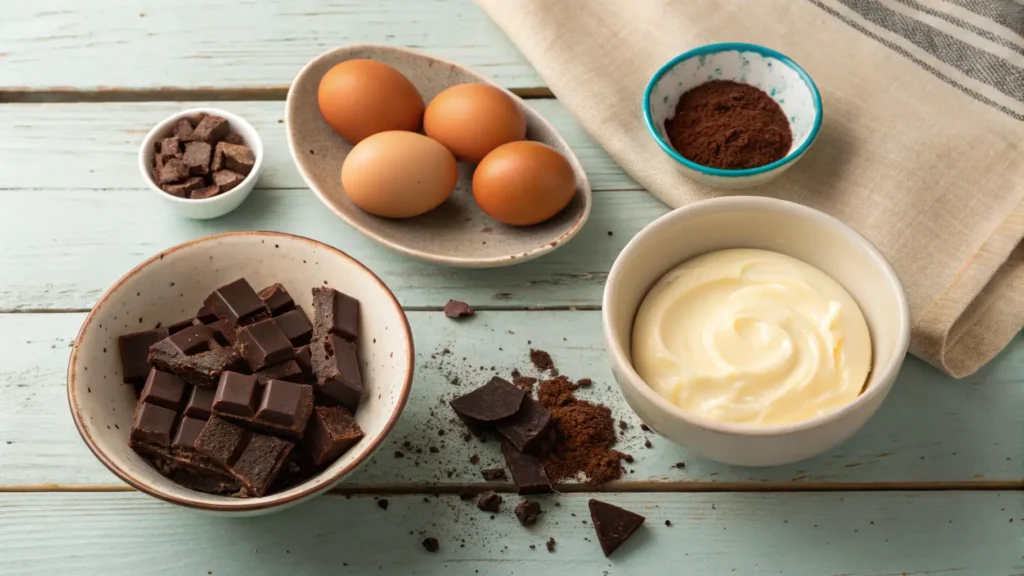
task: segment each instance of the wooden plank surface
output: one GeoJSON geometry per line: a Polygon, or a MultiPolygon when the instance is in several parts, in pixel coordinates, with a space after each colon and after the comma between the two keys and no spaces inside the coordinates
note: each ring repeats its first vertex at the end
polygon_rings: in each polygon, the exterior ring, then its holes
{"type": "MultiPolygon", "coordinates": [[[[142,190],[143,182],[137,166],[138,149],[145,135],[154,125],[173,113],[207,103],[187,102],[150,102],[145,103],[49,104],[45,105],[11,104],[0,106],[0,167],[0,189],[17,188],[44,189],[54,188],[142,190]],[[55,169],[55,159],[59,159],[59,169],[55,169]]],[[[264,188],[307,188],[294,166],[286,141],[283,101],[271,102],[216,102],[211,105],[236,113],[249,121],[260,134],[265,148],[265,164],[258,186],[264,188]]],[[[555,100],[529,100],[528,104],[539,112],[554,125],[580,159],[594,190],[636,190],[640,187],[596,144],[587,136],[577,121],[555,100]]],[[[4,60],[0,57],[0,75],[4,74],[4,60]]]]}
{"type": "Polygon", "coordinates": [[[91,573],[113,576],[147,575],[360,574],[448,575],[463,574],[556,576],[566,574],[649,575],[654,573],[832,575],[969,574],[973,576],[1024,575],[1019,524],[1024,523],[1024,492],[942,492],[790,494],[661,494],[599,495],[602,499],[647,516],[647,523],[608,560],[602,556],[589,520],[586,494],[567,495],[541,500],[544,513],[536,526],[521,528],[509,509],[519,500],[512,496],[494,518],[457,497],[388,496],[387,511],[370,497],[326,496],[275,515],[242,519],[223,519],[180,510],[138,494],[0,494],[0,575],[22,576],[80,573],[85,565],[91,573]],[[438,538],[440,550],[431,555],[420,544],[425,537],[438,538]],[[550,554],[544,544],[552,536],[557,543],[550,554]]]}
{"type": "Polygon", "coordinates": [[[154,0],[106,0],[102,2],[81,2],[77,0],[39,0],[25,3],[5,2],[0,41],[0,90],[107,90],[119,88],[232,88],[288,85],[306,62],[328,49],[351,43],[374,42],[405,46],[468,65],[508,86],[541,86],[539,76],[493,23],[469,0],[379,0],[372,2],[357,0],[181,0],[171,3],[154,0]]]}
{"type": "MultiPolygon", "coordinates": [[[[464,427],[455,421],[446,400],[485,382],[494,373],[507,376],[515,367],[530,375],[529,348],[549,350],[563,374],[573,378],[592,377],[596,384],[578,394],[606,404],[630,426],[621,434],[619,448],[636,457],[621,485],[607,487],[612,490],[817,489],[855,485],[866,488],[954,483],[1024,486],[1024,388],[1019,383],[1024,364],[1024,337],[983,371],[963,381],[950,380],[917,360],[909,360],[897,384],[877,416],[854,439],[817,459],[789,466],[762,469],[731,467],[696,458],[653,434],[644,434],[611,378],[601,337],[599,311],[536,311],[528,312],[482,312],[466,322],[453,322],[438,312],[410,312],[418,356],[416,378],[409,403],[395,430],[369,463],[347,479],[349,490],[427,490],[431,487],[483,484],[479,469],[502,465],[497,444],[463,440],[464,427]],[[480,465],[469,464],[473,454],[480,456],[480,465]]],[[[0,314],[0,459],[0,489],[38,489],[40,484],[75,485],[119,485],[118,481],[98,463],[79,438],[68,413],[65,388],[65,371],[71,343],[85,314],[0,314]]]]}

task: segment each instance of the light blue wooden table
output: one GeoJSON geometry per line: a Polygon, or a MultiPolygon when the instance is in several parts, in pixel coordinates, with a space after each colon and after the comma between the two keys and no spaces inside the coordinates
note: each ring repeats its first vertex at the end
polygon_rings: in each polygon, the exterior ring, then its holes
{"type": "Polygon", "coordinates": [[[274,0],[219,2],[203,0],[4,1],[0,14],[0,388],[0,574],[204,575],[341,574],[857,574],[1024,575],[1024,339],[1019,335],[1004,353],[975,376],[956,382],[911,358],[879,414],[850,442],[814,460],[776,469],[742,469],[701,460],[650,434],[651,447],[613,385],[599,336],[601,286],[615,256],[633,234],[667,209],[636,185],[582,131],[505,37],[468,0],[274,0]],[[181,511],[129,490],[95,460],[79,439],[66,407],[65,374],[70,344],[85,314],[105,288],[140,260],[177,243],[209,233],[265,228],[303,234],[340,247],[374,268],[408,309],[418,349],[417,375],[411,400],[397,428],[374,459],[335,492],[280,514],[238,521],[181,511]],[[464,271],[433,267],[398,256],[362,237],[325,210],[302,183],[289,158],[282,124],[284,95],[291,79],[308,59],[329,48],[355,41],[402,44],[467,64],[516,90],[561,131],[583,161],[596,194],[592,219],[575,241],[541,260],[499,271],[464,271]],[[451,379],[480,384],[492,373],[526,368],[529,346],[550,350],[564,374],[596,380],[589,397],[608,404],[629,426],[619,446],[636,457],[627,474],[598,497],[647,515],[647,526],[609,561],[602,556],[588,521],[586,487],[570,483],[542,504],[546,512],[535,528],[521,528],[507,507],[493,519],[456,496],[464,488],[483,484],[477,469],[501,462],[496,445],[464,441],[442,402],[460,389],[451,379]],[[249,119],[265,139],[267,165],[257,191],[239,211],[214,222],[185,222],[161,212],[141,183],[134,158],[143,133],[171,111],[213,101],[249,119]],[[482,310],[472,321],[455,325],[438,312],[448,298],[464,299],[482,310]],[[429,555],[419,544],[426,535],[440,539],[441,551],[429,555]],[[406,440],[425,453],[395,458],[406,440]],[[558,542],[553,554],[542,545],[551,536],[558,542]],[[374,502],[382,495],[390,501],[386,512],[374,502]]]}

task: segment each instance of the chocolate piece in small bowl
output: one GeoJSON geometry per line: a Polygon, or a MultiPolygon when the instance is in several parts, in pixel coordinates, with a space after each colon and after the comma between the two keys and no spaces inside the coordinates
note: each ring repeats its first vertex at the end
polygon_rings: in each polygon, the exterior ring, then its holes
{"type": "Polygon", "coordinates": [[[163,200],[168,209],[189,218],[200,219],[217,218],[237,208],[251,192],[262,168],[263,154],[262,141],[253,127],[243,119],[226,111],[210,108],[185,110],[166,119],[153,128],[143,141],[139,154],[139,169],[145,181],[163,200]]]}
{"type": "MultiPolygon", "coordinates": [[[[72,350],[68,383],[69,402],[84,442],[104,465],[134,488],[171,503],[225,514],[277,510],[325,491],[370,457],[396,423],[411,388],[413,347],[404,312],[384,285],[370,272],[343,253],[313,241],[284,234],[247,232],[205,238],[169,249],[138,266],[102,297],[88,317],[72,350]],[[221,343],[222,334],[207,324],[222,322],[209,310],[201,310],[204,300],[219,287],[242,278],[257,288],[281,282],[297,306],[313,317],[313,287],[340,286],[363,310],[354,343],[363,393],[354,413],[316,391],[312,374],[304,372],[296,358],[270,364],[254,373],[235,347],[221,343]],[[233,351],[240,362],[234,372],[255,383],[235,406],[256,406],[243,416],[228,414],[217,400],[216,386],[195,386],[185,377],[159,368],[147,389],[149,355],[155,345],[158,353],[180,362],[217,350],[233,351]],[[118,338],[123,334],[128,354],[123,363],[118,338]],[[126,384],[123,364],[136,371],[126,384]],[[146,417],[131,432],[135,414],[146,417]]],[[[287,346],[293,354],[309,344],[296,346],[289,340],[287,346]]]]}

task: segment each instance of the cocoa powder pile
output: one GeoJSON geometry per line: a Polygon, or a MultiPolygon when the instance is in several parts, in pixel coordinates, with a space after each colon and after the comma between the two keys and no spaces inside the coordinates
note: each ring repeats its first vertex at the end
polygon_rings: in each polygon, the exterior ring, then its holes
{"type": "Polygon", "coordinates": [[[598,485],[620,478],[622,473],[621,461],[630,458],[625,454],[609,447],[616,441],[615,422],[608,407],[575,398],[574,392],[581,386],[562,376],[540,382],[538,393],[538,401],[551,412],[554,425],[554,437],[548,445],[542,460],[548,475],[552,481],[572,479],[582,473],[589,484],[598,485]]]}
{"type": "Polygon", "coordinates": [[[766,165],[787,156],[792,143],[792,134],[789,122],[779,104],[763,91],[753,86],[732,81],[713,80],[690,90],[681,96],[673,116],[665,121],[665,128],[672,147],[687,159],[705,166],[723,169],[747,169],[766,165]]]}

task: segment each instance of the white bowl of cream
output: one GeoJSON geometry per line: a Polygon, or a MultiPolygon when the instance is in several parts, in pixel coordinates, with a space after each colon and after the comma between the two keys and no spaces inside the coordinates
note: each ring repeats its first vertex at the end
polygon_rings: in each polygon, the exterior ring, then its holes
{"type": "Polygon", "coordinates": [[[902,285],[887,261],[868,240],[843,223],[823,213],[798,204],[762,197],[729,197],[695,203],[662,216],[635,236],[618,256],[606,283],[602,310],[605,336],[614,375],[628,403],[651,428],[688,450],[723,463],[754,466],[781,465],[815,456],[850,438],[875,413],[896,379],[909,343],[909,312],[902,285]]]}

